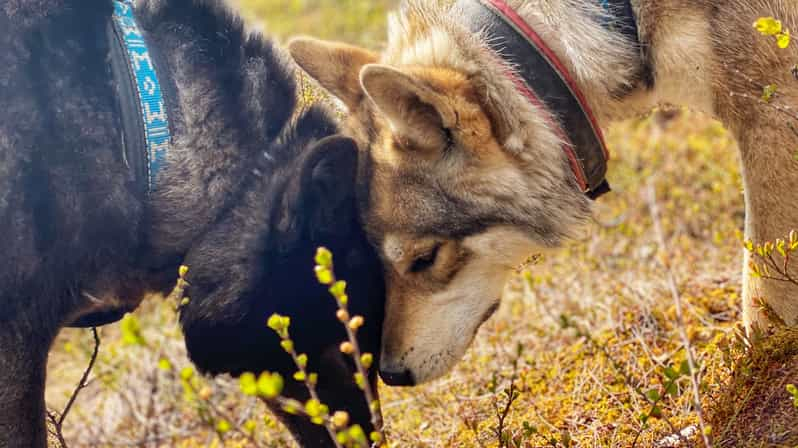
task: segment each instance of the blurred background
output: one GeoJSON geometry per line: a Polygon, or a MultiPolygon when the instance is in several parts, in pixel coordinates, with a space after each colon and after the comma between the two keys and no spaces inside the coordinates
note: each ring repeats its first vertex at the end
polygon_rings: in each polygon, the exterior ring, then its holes
{"type": "MultiPolygon", "coordinates": [[[[484,326],[471,350],[453,373],[434,383],[411,389],[380,388],[389,439],[396,447],[671,446],[677,431],[694,441],[699,429],[686,377],[668,378],[669,367],[677,370],[686,357],[679,337],[669,279],[673,278],[686,305],[684,326],[700,361],[701,400],[708,414],[722,416],[712,431],[724,440],[734,440],[744,428],[734,395],[724,392],[735,368],[734,326],[740,319],[739,307],[743,202],[738,156],[731,139],[716,121],[679,109],[662,110],[616,126],[608,135],[613,156],[609,178],[615,192],[596,204],[595,218],[581,239],[534,264],[510,283],[502,309],[484,326]]],[[[251,431],[261,447],[292,446],[289,438],[261,404],[240,394],[237,381],[227,378],[211,380],[193,375],[176,321],[173,302],[150,300],[126,323],[101,329],[102,350],[90,384],[78,400],[65,426],[70,446],[176,446],[180,447],[249,446],[235,430],[220,428],[218,409],[236,429],[251,431]]],[[[385,40],[386,14],[397,2],[384,0],[236,0],[248,21],[259,24],[283,42],[290,35],[305,34],[346,41],[378,50],[385,40]]],[[[59,337],[49,363],[48,405],[61,410],[86,365],[93,346],[89,331],[67,330],[59,337]]]]}
{"type": "Polygon", "coordinates": [[[387,12],[399,1],[392,0],[229,0],[242,10],[244,16],[252,22],[262,22],[267,33],[282,39],[294,35],[304,34],[327,39],[334,39],[356,43],[373,48],[385,40],[385,20],[387,12]]]}

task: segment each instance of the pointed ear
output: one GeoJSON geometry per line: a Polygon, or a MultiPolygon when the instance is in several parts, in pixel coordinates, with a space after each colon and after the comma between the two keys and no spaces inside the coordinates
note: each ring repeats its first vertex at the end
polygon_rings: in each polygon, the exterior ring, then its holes
{"type": "Polygon", "coordinates": [[[325,208],[337,209],[341,203],[353,197],[358,158],[358,149],[354,140],[344,136],[336,135],[320,140],[314,149],[314,154],[308,162],[304,179],[307,190],[320,205],[325,208]]]}
{"type": "Polygon", "coordinates": [[[288,45],[289,52],[297,63],[305,72],[333,95],[342,101],[351,110],[360,104],[364,96],[358,77],[361,69],[364,65],[376,62],[378,58],[377,54],[361,48],[348,45],[341,43],[329,42],[304,37],[291,40],[288,45]]]}
{"type": "Polygon", "coordinates": [[[346,236],[357,219],[357,209],[355,192],[358,154],[356,143],[351,138],[335,135],[321,140],[309,149],[296,174],[291,179],[284,193],[281,206],[277,211],[277,228],[280,232],[279,245],[284,250],[289,250],[297,244],[300,239],[317,238],[326,235],[346,236]]]}
{"type": "Polygon", "coordinates": [[[364,67],[360,76],[362,86],[366,93],[389,122],[397,135],[409,141],[415,149],[437,153],[449,145],[450,131],[457,126],[457,116],[454,109],[445,97],[421,80],[411,75],[389,66],[372,64],[364,67]]]}
{"type": "Polygon", "coordinates": [[[302,181],[304,212],[310,214],[307,224],[317,236],[321,233],[327,234],[342,235],[349,231],[348,227],[354,222],[357,214],[355,189],[358,158],[358,150],[355,141],[347,137],[336,135],[322,140],[316,145],[303,170],[302,181]]]}

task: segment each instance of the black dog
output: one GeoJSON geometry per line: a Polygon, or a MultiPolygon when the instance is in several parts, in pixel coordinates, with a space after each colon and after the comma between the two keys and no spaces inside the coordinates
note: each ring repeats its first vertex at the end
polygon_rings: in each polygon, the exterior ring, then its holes
{"type": "MultiPolygon", "coordinates": [[[[146,40],[160,88],[144,82],[138,89],[163,92],[163,106],[147,109],[136,95],[137,67],[126,54],[125,27],[113,22],[117,4],[109,0],[5,0],[0,3],[0,242],[3,252],[0,274],[0,447],[44,447],[45,441],[43,390],[48,349],[61,326],[90,326],[111,322],[136,307],[146,292],[168,292],[182,263],[189,264],[192,300],[181,316],[193,360],[205,371],[235,373],[265,370],[293,371],[265,322],[272,310],[293,316],[296,345],[315,359],[324,398],[333,409],[347,409],[368,429],[366,404],[351,384],[351,371],[335,350],[342,336],[335,321],[332,298],[313,279],[312,256],[316,246],[327,245],[335,252],[339,277],[348,279],[354,312],[364,314],[369,325],[360,332],[364,349],[377,352],[383,293],[381,267],[358,223],[354,194],[357,152],[351,140],[334,136],[337,126],[320,107],[296,111],[293,69],[270,42],[245,32],[240,21],[217,0],[140,1],[134,11],[146,40]],[[147,126],[162,114],[170,132],[167,144],[147,126]]],[[[301,441],[315,446],[331,443],[317,427],[299,420],[285,420],[301,441]]],[[[294,386],[286,391],[302,399],[307,392],[294,386]]]]}

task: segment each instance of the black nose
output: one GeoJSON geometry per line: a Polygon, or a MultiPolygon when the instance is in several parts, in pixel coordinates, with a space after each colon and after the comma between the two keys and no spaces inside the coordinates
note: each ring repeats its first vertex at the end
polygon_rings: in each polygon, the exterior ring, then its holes
{"type": "Polygon", "coordinates": [[[407,369],[401,371],[395,372],[388,370],[380,370],[380,375],[383,380],[387,385],[392,386],[415,386],[415,381],[411,371],[407,369]]]}

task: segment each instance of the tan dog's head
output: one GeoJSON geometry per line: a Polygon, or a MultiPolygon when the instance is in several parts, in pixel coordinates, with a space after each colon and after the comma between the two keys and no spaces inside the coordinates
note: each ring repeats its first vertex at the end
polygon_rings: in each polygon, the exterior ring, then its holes
{"type": "MultiPolygon", "coordinates": [[[[588,202],[580,192],[555,134],[544,125],[545,117],[525,104],[516,110],[511,101],[503,105],[501,95],[508,86],[484,71],[435,63],[389,62],[366,50],[304,38],[293,41],[288,48],[300,66],[349,108],[348,131],[369,154],[360,172],[362,215],[369,234],[385,262],[388,293],[381,362],[382,378],[391,385],[412,385],[444,375],[465,352],[481,324],[496,310],[508,273],[533,251],[556,244],[589,214],[588,202]]],[[[428,47],[417,46],[419,56],[428,47]]]]}

